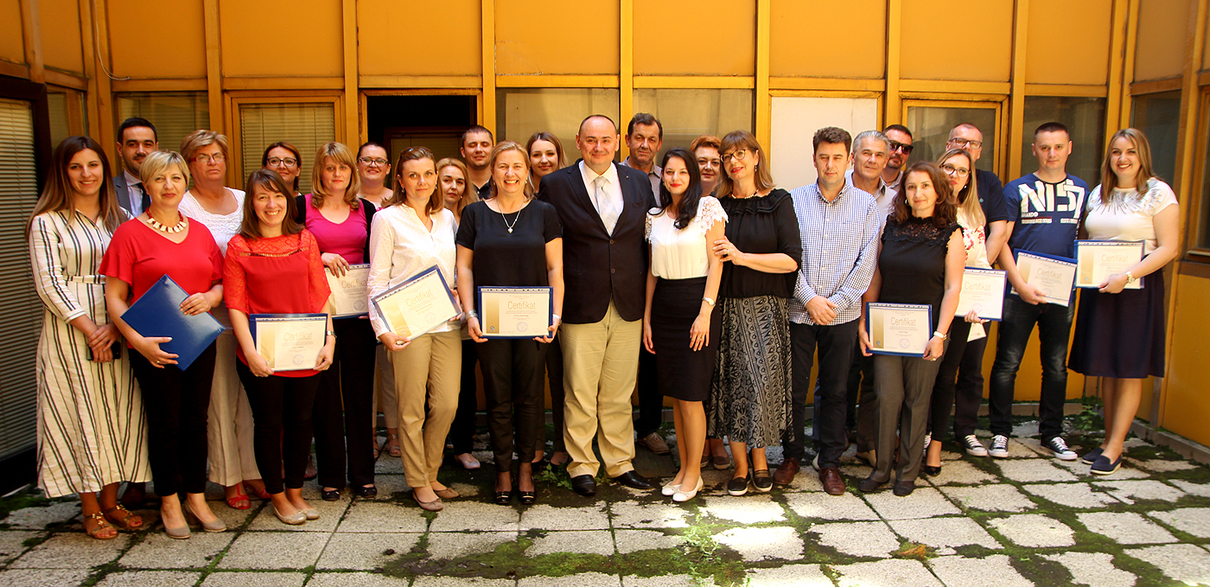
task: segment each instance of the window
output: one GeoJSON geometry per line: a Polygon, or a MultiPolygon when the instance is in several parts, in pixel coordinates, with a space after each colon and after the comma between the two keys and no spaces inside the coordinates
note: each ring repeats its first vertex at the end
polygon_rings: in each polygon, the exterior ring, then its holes
{"type": "MultiPolygon", "coordinates": [[[[617,122],[619,117],[619,91],[615,89],[591,88],[506,88],[498,90],[497,107],[498,140],[512,140],[524,144],[533,133],[540,131],[550,132],[559,138],[569,163],[579,158],[574,138],[583,119],[592,114],[604,114],[617,122]]],[[[625,123],[619,122],[621,133],[625,131],[625,123]]]]}
{"type": "Polygon", "coordinates": [[[1085,181],[1090,188],[1099,183],[1100,169],[1104,153],[1106,99],[1102,98],[1070,97],[1031,97],[1025,98],[1022,149],[1021,176],[1037,170],[1037,161],[1032,152],[1032,132],[1040,125],[1054,120],[1068,127],[1073,143],[1072,151],[1067,164],[1067,172],[1085,181]]]}
{"type": "Polygon", "coordinates": [[[68,94],[60,92],[48,92],[48,105],[52,146],[56,147],[66,138],[72,135],[70,128],[68,108],[68,94]]]}
{"type": "MultiPolygon", "coordinates": [[[[753,91],[741,89],[640,89],[634,91],[633,109],[635,113],[643,112],[651,114],[659,120],[663,129],[663,150],[657,155],[656,164],[669,149],[677,147],[688,148],[694,139],[703,134],[711,134],[721,138],[731,131],[740,130],[753,131],[753,91]]],[[[624,135],[629,121],[618,121],[624,135]]]]}
{"type": "Polygon", "coordinates": [[[1133,96],[1132,126],[1145,134],[1151,149],[1154,171],[1162,179],[1171,185],[1175,180],[1176,157],[1180,119],[1181,92],[1178,90],[1166,92],[1133,96]]]}
{"type": "MultiPolygon", "coordinates": [[[[239,153],[234,155],[240,159],[241,167],[236,170],[240,187],[247,175],[260,168],[265,148],[274,142],[285,141],[294,145],[299,151],[302,159],[300,163],[299,190],[305,194],[311,191],[311,175],[315,155],[323,144],[336,139],[335,118],[336,107],[335,102],[308,103],[238,103],[239,133],[239,153]]],[[[349,149],[356,149],[359,145],[349,145],[349,149]]]]}
{"type": "Polygon", "coordinates": [[[162,150],[179,151],[182,139],[196,130],[209,128],[209,115],[207,97],[204,92],[180,92],[178,93],[136,93],[120,94],[116,96],[118,119],[115,124],[115,129],[127,118],[134,116],[141,117],[151,122],[156,127],[157,139],[162,150]]]}
{"type": "Polygon", "coordinates": [[[904,100],[906,111],[905,124],[912,132],[914,149],[909,161],[934,161],[945,152],[950,131],[959,124],[968,123],[979,128],[983,136],[983,149],[976,168],[1000,173],[997,163],[997,134],[1000,110],[1000,102],[929,102],[904,100]]]}
{"type": "Polygon", "coordinates": [[[1195,201],[1190,209],[1191,215],[1196,214],[1196,234],[1189,234],[1186,242],[1190,243],[1190,252],[1198,255],[1195,260],[1203,262],[1210,262],[1210,139],[1207,138],[1210,133],[1210,89],[1203,87],[1201,97],[1202,108],[1201,113],[1202,121],[1199,132],[1202,139],[1200,155],[1204,160],[1200,179],[1201,183],[1201,202],[1195,201]],[[1195,252],[1194,249],[1202,249],[1195,252]]]}
{"type": "Polygon", "coordinates": [[[838,126],[848,131],[852,137],[865,130],[876,129],[878,120],[878,100],[874,98],[786,97],[772,97],[770,145],[764,145],[771,159],[771,171],[777,184],[788,189],[812,183],[818,178],[812,162],[813,156],[812,139],[817,129],[828,126],[838,126]]]}

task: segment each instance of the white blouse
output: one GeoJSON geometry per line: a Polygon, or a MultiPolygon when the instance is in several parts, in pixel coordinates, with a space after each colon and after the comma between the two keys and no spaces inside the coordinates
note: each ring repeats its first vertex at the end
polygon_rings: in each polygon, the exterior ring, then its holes
{"type": "Polygon", "coordinates": [[[224,188],[233,195],[237,204],[235,211],[225,215],[211,213],[205,210],[189,190],[185,193],[179,205],[179,212],[185,216],[200,222],[211,232],[221,252],[225,257],[228,242],[234,235],[239,233],[242,223],[245,192],[231,188],[224,188]]]}
{"type": "Polygon", "coordinates": [[[1153,221],[1153,217],[1167,207],[1178,203],[1173,190],[1164,182],[1153,178],[1148,181],[1146,193],[1140,198],[1133,188],[1125,190],[1114,189],[1113,202],[1106,204],[1101,202],[1101,185],[1095,186],[1087,201],[1087,214],[1084,225],[1090,239],[1100,240],[1145,241],[1145,254],[1150,254],[1158,245],[1153,221]]]}
{"type": "Polygon", "coordinates": [[[706,233],[717,221],[727,222],[727,216],[718,200],[711,196],[703,196],[699,202],[697,214],[684,229],[676,229],[675,224],[676,219],[668,215],[666,210],[652,209],[646,217],[646,236],[651,245],[651,269],[654,276],[666,279],[686,279],[703,277],[707,275],[711,252],[706,241],[706,233]]]}
{"type": "MultiPolygon", "coordinates": [[[[430,216],[433,225],[431,230],[427,229],[413,208],[399,203],[379,210],[373,218],[370,236],[370,268],[367,285],[368,297],[373,297],[435,265],[438,267],[449,286],[454,288],[456,251],[455,239],[456,225],[452,212],[444,208],[430,216]]],[[[371,322],[377,337],[390,330],[375,312],[370,312],[371,322]]],[[[447,322],[431,332],[444,332],[456,329],[459,322],[447,322]]]]}

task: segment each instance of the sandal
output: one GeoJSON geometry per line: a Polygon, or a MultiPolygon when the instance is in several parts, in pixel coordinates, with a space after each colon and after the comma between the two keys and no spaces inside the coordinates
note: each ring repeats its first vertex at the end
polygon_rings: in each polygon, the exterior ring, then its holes
{"type": "Polygon", "coordinates": [[[116,528],[112,535],[106,536],[99,535],[105,528],[114,529],[101,512],[95,512],[95,513],[83,516],[86,534],[91,538],[98,540],[111,540],[119,537],[116,528]],[[86,527],[87,520],[93,520],[98,523],[90,530],[86,527]]]}
{"type": "Polygon", "coordinates": [[[226,498],[226,503],[232,508],[238,510],[245,510],[250,509],[251,503],[248,495],[244,491],[243,484],[240,483],[233,486],[235,488],[236,494],[226,498]]]}
{"type": "MultiPolygon", "coordinates": [[[[380,455],[380,448],[376,440],[372,444],[373,448],[372,449],[372,454],[374,459],[377,460],[380,455]]],[[[384,445],[385,447],[385,442],[384,445]]]]}
{"type": "Polygon", "coordinates": [[[388,433],[387,437],[387,441],[384,447],[389,456],[397,458],[401,457],[401,448],[398,436],[398,434],[392,434],[388,433]]]}
{"type": "Polygon", "coordinates": [[[267,500],[271,499],[271,495],[263,487],[258,491],[254,486],[250,486],[246,481],[242,483],[245,492],[249,495],[261,500],[267,500]]]}
{"type": "Polygon", "coordinates": [[[143,528],[143,521],[141,517],[129,511],[122,504],[118,504],[102,511],[106,520],[115,527],[121,530],[128,531],[136,531],[143,528]],[[120,517],[115,517],[114,512],[125,514],[120,517]],[[132,523],[132,518],[138,519],[138,524],[132,523]]]}

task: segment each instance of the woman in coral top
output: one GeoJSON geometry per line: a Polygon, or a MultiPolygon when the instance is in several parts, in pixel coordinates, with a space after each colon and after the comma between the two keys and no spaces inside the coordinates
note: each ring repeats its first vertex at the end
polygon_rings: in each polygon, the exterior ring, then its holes
{"type": "Polygon", "coordinates": [[[312,407],[320,380],[318,374],[332,365],[335,342],[328,302],[330,292],[316,238],[294,221],[294,196],[279,175],[271,170],[258,170],[248,177],[241,232],[230,239],[224,266],[225,298],[238,344],[236,371],[248,394],[254,418],[254,452],[276,515],[283,523],[295,525],[319,518],[319,514],[301,496],[312,431],[312,407]],[[313,369],[275,372],[259,353],[249,327],[249,314],[319,313],[328,313],[325,342],[313,369]],[[285,480],[281,472],[284,461],[285,480]]]}

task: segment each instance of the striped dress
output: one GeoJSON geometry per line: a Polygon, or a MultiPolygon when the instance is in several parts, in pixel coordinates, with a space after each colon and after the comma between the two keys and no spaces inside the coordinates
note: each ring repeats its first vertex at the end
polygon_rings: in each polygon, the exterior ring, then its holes
{"type": "Polygon", "coordinates": [[[109,323],[104,296],[105,277],[97,272],[112,232],[78,213],[75,222],[67,222],[67,211],[53,211],[34,217],[30,231],[30,256],[33,267],[35,288],[46,308],[36,356],[38,424],[38,484],[49,497],[99,491],[106,485],[123,481],[141,482],[150,480],[145,415],[127,357],[132,350],[122,345],[121,355],[107,364],[89,361],[90,351],[86,337],[68,322],[86,314],[98,325],[109,323]]]}

